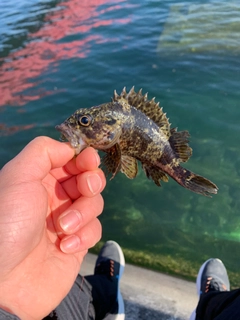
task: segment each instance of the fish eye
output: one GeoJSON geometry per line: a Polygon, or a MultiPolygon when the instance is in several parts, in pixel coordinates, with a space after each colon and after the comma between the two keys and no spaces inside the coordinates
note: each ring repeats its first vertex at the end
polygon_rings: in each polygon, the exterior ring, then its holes
{"type": "Polygon", "coordinates": [[[80,116],[78,120],[79,124],[83,126],[89,126],[91,124],[92,120],[91,116],[89,115],[82,115],[84,116],[80,116]]]}

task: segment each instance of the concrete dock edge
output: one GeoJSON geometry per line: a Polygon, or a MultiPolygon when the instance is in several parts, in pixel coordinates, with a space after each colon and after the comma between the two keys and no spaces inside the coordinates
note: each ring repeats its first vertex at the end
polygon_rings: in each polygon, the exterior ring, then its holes
{"type": "MultiPolygon", "coordinates": [[[[156,319],[161,320],[188,320],[198,301],[195,284],[191,282],[139,267],[127,264],[126,264],[124,273],[120,285],[125,304],[125,308],[126,320],[152,320],[156,319]]],[[[97,256],[92,254],[88,253],[84,260],[80,271],[81,275],[86,275],[93,274],[95,263],[97,256]]]]}

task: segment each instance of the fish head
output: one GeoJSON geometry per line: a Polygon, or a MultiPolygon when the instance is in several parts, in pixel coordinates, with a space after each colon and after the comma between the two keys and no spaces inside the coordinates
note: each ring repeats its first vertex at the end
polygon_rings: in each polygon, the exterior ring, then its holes
{"type": "Polygon", "coordinates": [[[108,107],[108,104],[104,104],[96,107],[79,109],[71,116],[67,119],[61,124],[56,127],[57,130],[61,132],[61,139],[65,141],[69,141],[71,145],[75,150],[76,154],[80,153],[84,149],[88,146],[91,146],[99,150],[103,150],[111,148],[114,144],[118,142],[120,136],[122,131],[121,122],[116,113],[112,109],[108,107]]]}

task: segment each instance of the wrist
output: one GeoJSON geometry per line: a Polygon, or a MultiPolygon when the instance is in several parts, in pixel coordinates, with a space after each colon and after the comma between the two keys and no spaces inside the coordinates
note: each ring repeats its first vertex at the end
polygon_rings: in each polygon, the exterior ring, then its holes
{"type": "Polygon", "coordinates": [[[4,310],[5,311],[10,314],[13,314],[14,316],[14,312],[8,307],[4,305],[3,306],[0,302],[0,309],[4,310]]]}
{"type": "MultiPolygon", "coordinates": [[[[13,284],[12,280],[9,282],[5,281],[4,283],[0,283],[1,290],[0,291],[0,309],[2,309],[10,318],[6,317],[6,319],[17,319],[32,320],[37,319],[27,312],[28,310],[24,307],[24,303],[22,303],[20,297],[24,295],[23,291],[17,282],[17,281],[13,284]]],[[[1,316],[0,319],[2,319],[1,316]]]]}
{"type": "Polygon", "coordinates": [[[1,304],[0,307],[0,319],[16,320],[20,320],[21,319],[17,316],[9,312],[2,308],[1,304]]]}

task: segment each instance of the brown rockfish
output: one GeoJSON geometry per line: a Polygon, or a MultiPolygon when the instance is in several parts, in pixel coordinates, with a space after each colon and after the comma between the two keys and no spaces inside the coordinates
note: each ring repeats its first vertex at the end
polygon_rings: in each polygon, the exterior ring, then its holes
{"type": "Polygon", "coordinates": [[[185,131],[178,132],[176,128],[170,128],[170,124],[166,115],[155,101],[147,99],[147,94],[143,95],[141,90],[135,93],[134,87],[127,93],[125,87],[119,96],[114,90],[114,95],[111,102],[88,108],[80,108],[60,125],[55,128],[60,131],[63,139],[69,141],[77,154],[88,146],[104,151],[106,154],[103,159],[104,164],[113,177],[120,171],[124,173],[128,178],[135,178],[138,170],[137,165],[137,159],[141,162],[144,171],[147,177],[152,179],[158,187],[160,184],[160,180],[167,182],[169,176],[182,186],[194,192],[208,196],[211,194],[216,194],[218,189],[216,185],[210,181],[182,167],[180,163],[185,162],[190,158],[192,151],[188,144],[189,132],[185,131]]]}

